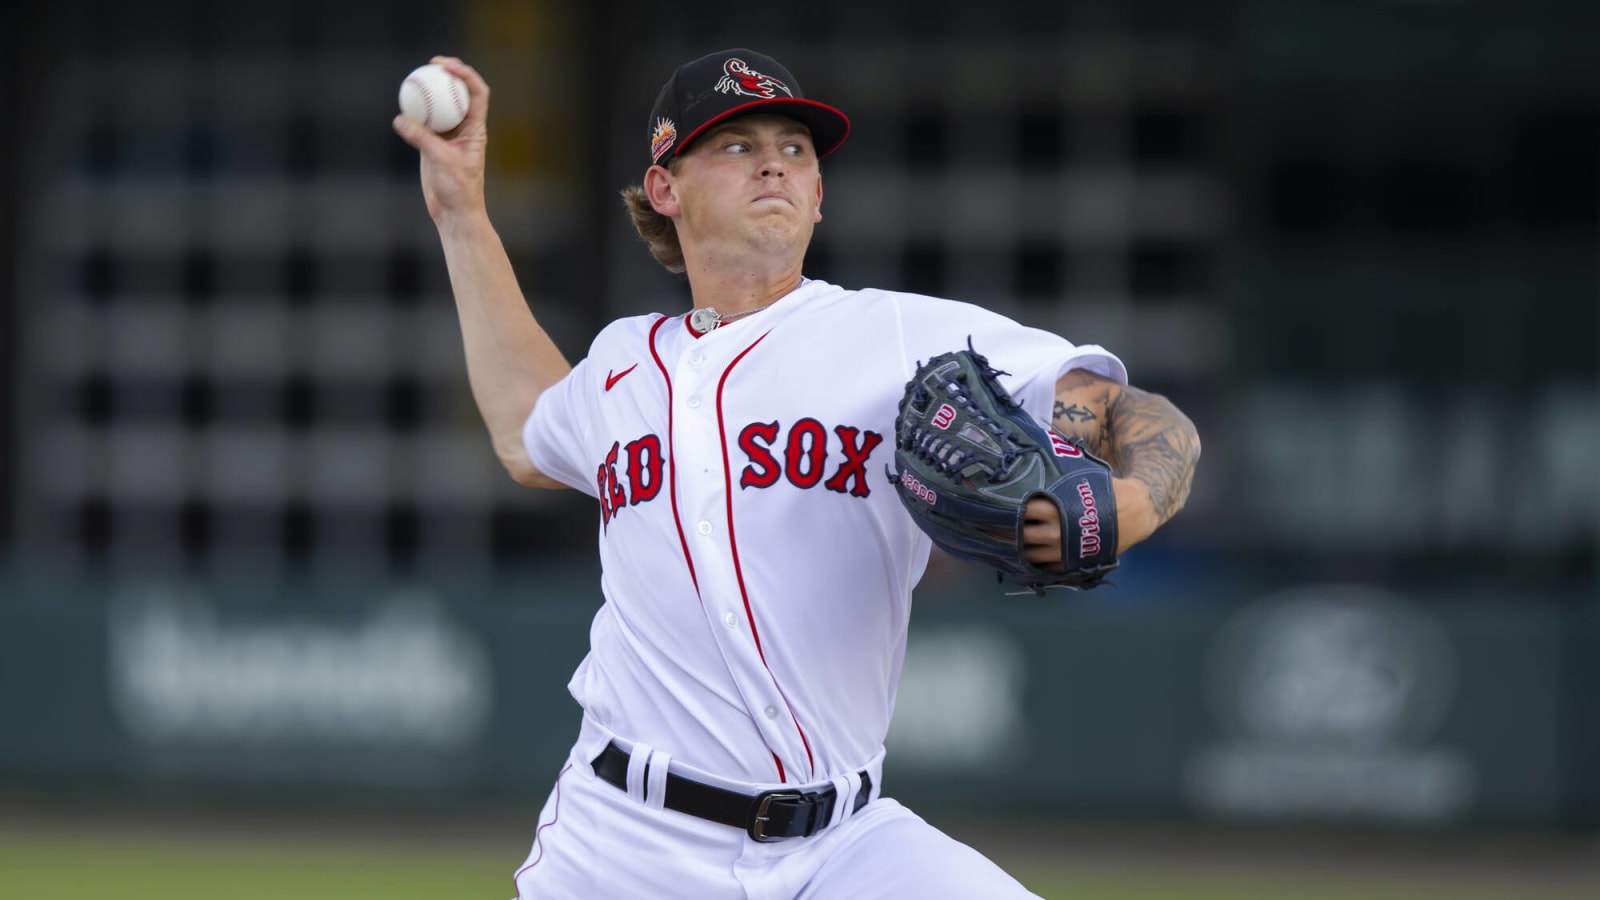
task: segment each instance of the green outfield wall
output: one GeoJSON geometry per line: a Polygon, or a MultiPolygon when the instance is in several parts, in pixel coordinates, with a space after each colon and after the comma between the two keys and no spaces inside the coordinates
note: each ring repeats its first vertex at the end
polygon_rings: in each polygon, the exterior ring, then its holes
{"type": "MultiPolygon", "coordinates": [[[[1190,590],[1180,604],[1115,590],[1043,598],[1011,597],[979,578],[919,595],[890,744],[885,790],[922,808],[978,814],[1373,825],[1413,828],[1587,828],[1598,822],[1600,616],[1572,598],[1475,591],[1400,592],[1350,584],[1190,590]]],[[[591,576],[575,570],[508,585],[467,588],[323,581],[261,586],[152,580],[111,586],[14,579],[0,608],[0,786],[31,793],[102,791],[154,796],[360,797],[375,803],[538,802],[563,762],[579,714],[564,685],[583,652],[598,596],[591,576]]]]}

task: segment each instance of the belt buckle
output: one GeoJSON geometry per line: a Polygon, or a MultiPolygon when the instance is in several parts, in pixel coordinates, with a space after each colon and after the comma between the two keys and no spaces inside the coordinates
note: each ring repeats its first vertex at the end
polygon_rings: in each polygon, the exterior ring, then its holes
{"type": "Polygon", "coordinates": [[[769,810],[773,801],[801,801],[806,798],[803,794],[793,791],[775,791],[762,792],[756,797],[755,812],[747,831],[751,838],[759,842],[772,842],[784,839],[784,835],[770,836],[765,834],[765,825],[770,819],[769,810]]]}

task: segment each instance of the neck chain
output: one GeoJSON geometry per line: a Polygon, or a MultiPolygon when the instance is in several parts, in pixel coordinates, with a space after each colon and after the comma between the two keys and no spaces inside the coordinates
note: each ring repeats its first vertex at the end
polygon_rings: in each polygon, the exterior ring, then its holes
{"type": "Polygon", "coordinates": [[[778,301],[773,302],[762,306],[730,314],[722,314],[710,307],[695,309],[690,316],[689,321],[691,327],[700,334],[706,334],[724,322],[736,319],[764,310],[778,301]]]}

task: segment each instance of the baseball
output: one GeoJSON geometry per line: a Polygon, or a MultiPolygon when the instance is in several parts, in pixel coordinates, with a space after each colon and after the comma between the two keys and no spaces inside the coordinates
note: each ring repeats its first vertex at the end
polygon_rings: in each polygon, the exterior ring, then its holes
{"type": "Polygon", "coordinates": [[[468,111],[468,90],[464,81],[437,64],[426,64],[415,69],[404,80],[399,91],[399,103],[402,113],[411,119],[437,132],[446,132],[458,126],[468,111]]]}

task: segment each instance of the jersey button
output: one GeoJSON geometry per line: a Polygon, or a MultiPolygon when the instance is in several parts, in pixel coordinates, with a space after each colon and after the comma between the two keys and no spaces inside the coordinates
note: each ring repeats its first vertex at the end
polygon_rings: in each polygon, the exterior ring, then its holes
{"type": "Polygon", "coordinates": [[[694,365],[699,365],[703,363],[704,359],[704,354],[697,350],[692,352],[689,356],[690,363],[694,365]]]}
{"type": "Polygon", "coordinates": [[[776,718],[778,711],[776,707],[772,705],[767,705],[763,711],[763,712],[768,719],[776,718]]]}
{"type": "Polygon", "coordinates": [[[701,535],[709,535],[712,530],[712,526],[710,522],[706,521],[702,521],[698,523],[697,529],[701,535]]]}
{"type": "Polygon", "coordinates": [[[698,408],[700,404],[700,399],[696,396],[690,396],[686,401],[686,405],[690,408],[698,408]]]}
{"type": "Polygon", "coordinates": [[[734,613],[729,612],[724,615],[723,621],[728,628],[736,628],[738,624],[738,620],[734,613]]]}

